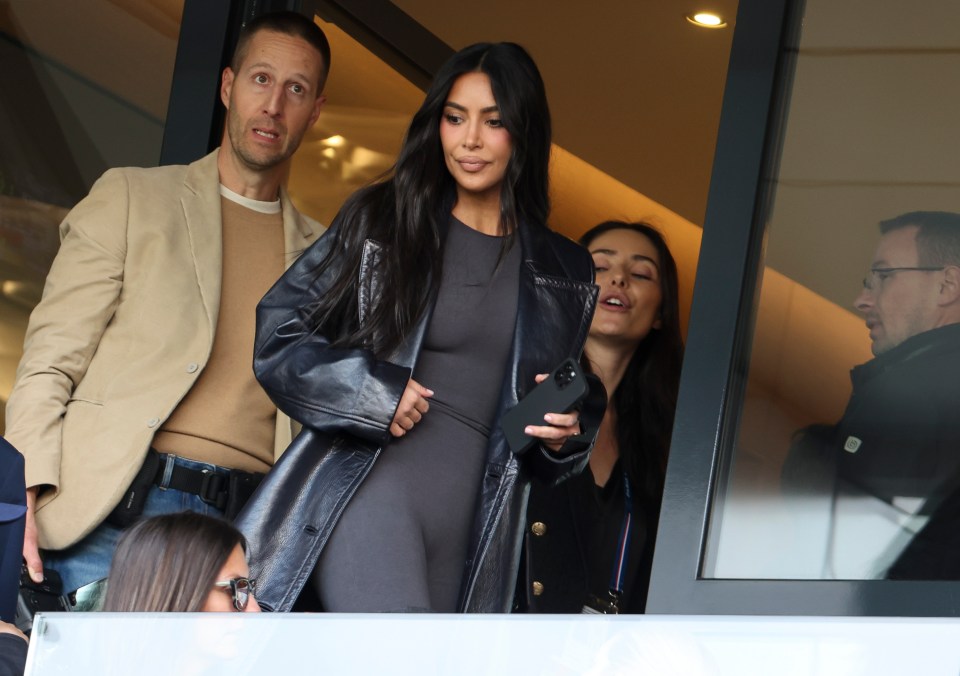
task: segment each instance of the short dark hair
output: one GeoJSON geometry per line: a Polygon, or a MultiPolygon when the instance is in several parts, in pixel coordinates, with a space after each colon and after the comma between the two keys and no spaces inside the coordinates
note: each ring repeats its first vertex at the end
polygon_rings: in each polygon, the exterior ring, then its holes
{"type": "Polygon", "coordinates": [[[228,522],[215,517],[193,512],[184,512],[148,518],[137,523],[121,536],[111,564],[103,610],[126,612],[195,612],[201,610],[220,571],[238,544],[246,552],[246,543],[242,534],[228,522]]]}
{"type": "Polygon", "coordinates": [[[880,222],[879,227],[882,234],[912,226],[918,227],[916,238],[919,264],[925,266],[937,266],[960,265],[960,214],[952,212],[938,211],[912,211],[880,222]]]}
{"type": "Polygon", "coordinates": [[[246,56],[250,41],[256,33],[263,31],[271,31],[303,39],[318,51],[322,58],[317,93],[318,97],[322,92],[329,72],[331,55],[330,45],[322,29],[315,23],[303,15],[290,11],[279,11],[260,15],[243,26],[229,67],[236,73],[246,56]]]}

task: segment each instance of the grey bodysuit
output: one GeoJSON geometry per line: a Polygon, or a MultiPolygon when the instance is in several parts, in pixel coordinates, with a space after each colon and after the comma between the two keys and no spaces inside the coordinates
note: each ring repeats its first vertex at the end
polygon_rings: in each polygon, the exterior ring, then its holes
{"type": "Polygon", "coordinates": [[[427,414],[410,432],[388,444],[340,519],[313,574],[324,609],[335,612],[418,611],[455,612],[484,468],[489,429],[496,411],[515,326],[521,254],[517,240],[497,267],[503,238],[481,234],[452,217],[444,252],[443,275],[435,307],[413,377],[418,383],[434,391],[427,414]]]}

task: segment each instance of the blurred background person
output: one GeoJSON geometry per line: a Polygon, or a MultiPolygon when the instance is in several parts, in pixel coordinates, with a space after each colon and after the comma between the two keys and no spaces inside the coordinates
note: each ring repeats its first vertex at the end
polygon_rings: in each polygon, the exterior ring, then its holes
{"type": "Polygon", "coordinates": [[[246,556],[246,543],[241,533],[229,523],[219,518],[192,512],[184,512],[145,519],[132,527],[121,536],[111,565],[103,611],[156,612],[186,612],[205,611],[234,612],[259,612],[260,608],[254,596],[254,582],[250,580],[246,556]]]}
{"type": "Polygon", "coordinates": [[[850,370],[852,392],[841,420],[831,427],[813,426],[801,432],[785,463],[783,477],[785,489],[822,495],[830,504],[822,577],[841,579],[960,579],[957,526],[960,517],[960,418],[955,411],[960,390],[960,212],[913,211],[879,222],[880,236],[871,265],[853,305],[863,316],[875,358],[850,370]]]}
{"type": "Polygon", "coordinates": [[[525,538],[525,555],[518,596],[518,608],[529,612],[576,613],[589,609],[598,612],[643,612],[677,395],[683,348],[679,319],[677,267],[662,235],[649,224],[608,221],[593,227],[579,240],[593,255],[600,295],[583,355],[589,369],[600,378],[611,398],[586,471],[555,488],[536,481],[532,485],[525,538]]]}

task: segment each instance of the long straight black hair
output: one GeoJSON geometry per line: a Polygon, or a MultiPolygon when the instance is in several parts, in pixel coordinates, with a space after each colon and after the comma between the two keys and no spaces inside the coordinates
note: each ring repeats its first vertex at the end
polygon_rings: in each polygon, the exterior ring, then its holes
{"type": "Polygon", "coordinates": [[[544,225],[549,212],[548,169],[551,146],[551,121],[543,81],[530,55],[519,44],[506,43],[479,43],[460,50],[441,67],[409,127],[395,166],[382,181],[358,191],[347,201],[334,221],[334,245],[315,273],[336,270],[336,280],[328,291],[308,306],[314,324],[336,346],[366,346],[382,357],[398,347],[424,312],[439,285],[442,268],[442,246],[450,214],[456,202],[456,184],[446,167],[438,130],[450,90],[459,76],[478,71],[488,75],[502,122],[511,137],[512,151],[500,191],[500,231],[506,236],[505,247],[512,246],[519,223],[544,225]],[[384,244],[379,270],[382,275],[379,294],[363,325],[359,325],[356,289],[364,243],[369,238],[384,244]]]}
{"type": "Polygon", "coordinates": [[[618,386],[609,398],[617,416],[615,433],[621,463],[637,493],[646,501],[658,504],[663,490],[666,463],[674,419],[683,351],[682,335],[680,329],[678,279],[676,264],[661,233],[649,224],[608,221],[589,229],[578,241],[587,248],[595,238],[607,232],[620,229],[634,231],[644,236],[652,243],[658,254],[661,297],[660,315],[661,327],[651,330],[636,347],[618,386]]]}

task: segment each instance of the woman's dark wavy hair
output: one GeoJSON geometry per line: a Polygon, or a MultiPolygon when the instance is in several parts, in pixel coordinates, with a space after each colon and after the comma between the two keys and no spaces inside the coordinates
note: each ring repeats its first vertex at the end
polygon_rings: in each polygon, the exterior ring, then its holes
{"type": "Polygon", "coordinates": [[[511,136],[512,150],[500,194],[500,224],[505,250],[513,244],[519,223],[545,224],[549,210],[548,169],[551,146],[551,122],[543,81],[530,55],[516,43],[477,43],[456,53],[440,68],[419,110],[414,114],[396,163],[384,179],[355,193],[344,205],[334,222],[334,247],[315,272],[319,275],[329,268],[337,271],[332,287],[308,307],[316,327],[321,327],[335,346],[367,346],[379,355],[386,355],[399,346],[420,317],[439,286],[442,268],[442,246],[450,214],[456,200],[456,185],[445,164],[439,130],[445,104],[456,80],[464,74],[480,71],[489,77],[502,122],[511,136]],[[384,244],[382,290],[363,327],[358,325],[357,285],[364,241],[371,238],[384,244]]]}
{"type": "Polygon", "coordinates": [[[246,543],[242,534],[228,522],[212,516],[191,512],[183,512],[144,519],[129,529],[121,536],[111,564],[103,610],[126,612],[193,612],[201,610],[220,571],[237,545],[246,551],[246,543]]]}
{"type": "Polygon", "coordinates": [[[683,349],[679,315],[678,277],[676,263],[661,233],[649,224],[641,222],[606,221],[588,230],[578,241],[586,248],[598,236],[613,230],[630,230],[645,236],[654,246],[659,256],[659,276],[661,293],[660,328],[651,330],[637,346],[618,386],[609,400],[617,415],[615,432],[622,465],[639,495],[646,500],[658,503],[662,493],[667,458],[674,419],[683,349]]]}

